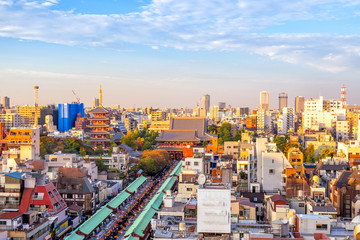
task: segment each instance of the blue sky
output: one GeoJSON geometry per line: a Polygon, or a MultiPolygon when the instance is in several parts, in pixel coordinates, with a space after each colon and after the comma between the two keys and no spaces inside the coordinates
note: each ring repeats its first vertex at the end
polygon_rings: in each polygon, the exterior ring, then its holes
{"type": "Polygon", "coordinates": [[[9,96],[14,104],[33,104],[32,85],[40,85],[40,104],[70,102],[75,99],[71,90],[75,91],[88,107],[97,93],[99,85],[103,86],[105,105],[119,104],[125,107],[141,106],[178,107],[195,107],[202,94],[209,93],[214,106],[219,101],[224,101],[233,106],[244,106],[257,107],[259,100],[259,91],[269,90],[273,107],[277,107],[277,97],[280,92],[288,92],[289,102],[293,106],[294,96],[301,95],[307,98],[323,95],[327,98],[340,98],[340,86],[345,83],[348,88],[348,103],[360,105],[360,97],[356,91],[360,86],[359,76],[360,54],[360,1],[338,0],[301,0],[297,1],[279,0],[195,0],[104,0],[100,1],[42,0],[0,0],[0,96],[9,96]]]}

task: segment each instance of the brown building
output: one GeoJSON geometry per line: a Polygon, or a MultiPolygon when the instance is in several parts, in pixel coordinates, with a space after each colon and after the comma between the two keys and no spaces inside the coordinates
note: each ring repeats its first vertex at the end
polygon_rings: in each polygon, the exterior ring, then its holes
{"type": "Polygon", "coordinates": [[[351,218],[352,208],[352,200],[357,196],[355,195],[360,194],[360,170],[348,171],[344,170],[339,177],[335,182],[332,187],[332,197],[334,206],[337,211],[338,216],[349,218],[351,218]]]}
{"type": "Polygon", "coordinates": [[[251,131],[255,131],[257,128],[257,120],[256,115],[249,115],[246,119],[246,129],[251,131]]]}
{"type": "Polygon", "coordinates": [[[288,151],[288,157],[287,155],[288,160],[293,167],[296,171],[297,175],[300,176],[304,173],[303,162],[303,157],[304,157],[302,152],[297,148],[290,148],[288,151]]]}
{"type": "Polygon", "coordinates": [[[85,214],[91,214],[93,209],[95,208],[95,191],[88,177],[86,177],[86,168],[59,168],[58,170],[57,187],[58,191],[68,206],[73,205],[78,205],[83,207],[85,214]]]}

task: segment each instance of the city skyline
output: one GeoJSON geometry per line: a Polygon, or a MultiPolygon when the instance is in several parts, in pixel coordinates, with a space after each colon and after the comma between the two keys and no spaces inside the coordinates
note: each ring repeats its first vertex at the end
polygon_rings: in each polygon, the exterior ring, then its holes
{"type": "Polygon", "coordinates": [[[358,51],[360,10],[358,2],[344,0],[340,2],[327,0],[320,3],[304,1],[289,2],[285,1],[262,2],[240,1],[199,1],[196,6],[189,1],[102,1],[73,2],[68,0],[56,1],[15,1],[1,0],[0,5],[0,80],[3,85],[0,91],[0,96],[10,95],[13,104],[32,104],[32,86],[40,85],[40,104],[74,101],[73,89],[86,105],[90,106],[100,84],[104,85],[104,105],[119,104],[123,106],[196,107],[199,98],[206,93],[212,96],[212,102],[222,101],[235,106],[245,105],[253,108],[258,105],[258,93],[263,90],[269,91],[271,107],[277,106],[276,96],[281,92],[286,92],[291,100],[300,94],[307,99],[323,95],[327,98],[339,98],[341,85],[346,84],[348,88],[348,104],[360,103],[360,98],[351,89],[359,88],[358,75],[359,55],[358,51]]]}

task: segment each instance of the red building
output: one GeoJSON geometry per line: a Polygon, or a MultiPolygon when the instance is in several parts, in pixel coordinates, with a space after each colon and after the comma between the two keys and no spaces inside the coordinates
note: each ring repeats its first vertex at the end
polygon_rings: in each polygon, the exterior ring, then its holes
{"type": "Polygon", "coordinates": [[[5,129],[5,124],[4,122],[0,122],[0,153],[1,155],[2,151],[6,151],[7,149],[7,141],[6,139],[7,133],[5,129]]]}
{"type": "Polygon", "coordinates": [[[77,118],[75,122],[75,128],[78,130],[82,130],[86,131],[87,129],[87,125],[89,125],[89,120],[86,118],[81,117],[81,116],[80,112],[77,116],[77,118]]]}
{"type": "Polygon", "coordinates": [[[36,185],[35,188],[24,188],[19,209],[19,212],[26,212],[30,210],[34,210],[36,211],[50,213],[57,214],[67,208],[67,206],[65,202],[57,190],[53,183],[48,183],[44,185],[36,185]]]}
{"type": "Polygon", "coordinates": [[[93,148],[95,149],[99,146],[103,146],[103,149],[108,149],[110,140],[110,134],[108,130],[109,126],[110,120],[108,117],[109,111],[102,107],[98,107],[88,112],[92,115],[92,117],[88,119],[90,120],[91,124],[86,127],[88,127],[92,129],[89,133],[91,137],[88,141],[92,142],[93,148]]]}

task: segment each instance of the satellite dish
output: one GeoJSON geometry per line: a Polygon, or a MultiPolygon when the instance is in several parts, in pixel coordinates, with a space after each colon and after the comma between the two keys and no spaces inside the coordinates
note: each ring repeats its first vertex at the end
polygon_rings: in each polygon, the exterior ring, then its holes
{"type": "Polygon", "coordinates": [[[201,185],[205,184],[206,180],[206,176],[204,174],[200,174],[198,178],[198,182],[200,186],[201,185]]]}

